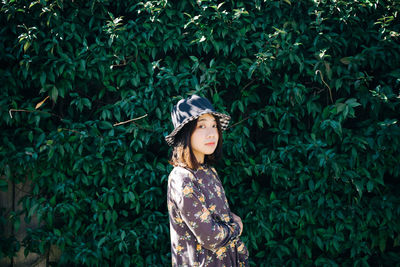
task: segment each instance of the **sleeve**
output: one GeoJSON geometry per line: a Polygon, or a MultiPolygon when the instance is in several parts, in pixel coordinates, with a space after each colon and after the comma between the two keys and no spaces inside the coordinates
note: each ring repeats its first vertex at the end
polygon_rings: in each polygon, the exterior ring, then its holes
{"type": "Polygon", "coordinates": [[[226,245],[230,241],[239,236],[240,230],[240,226],[234,221],[227,223],[215,220],[206,206],[204,201],[205,199],[204,195],[200,190],[193,182],[192,174],[184,174],[175,185],[173,196],[175,202],[183,220],[197,239],[200,244],[207,249],[214,250],[226,245]]]}

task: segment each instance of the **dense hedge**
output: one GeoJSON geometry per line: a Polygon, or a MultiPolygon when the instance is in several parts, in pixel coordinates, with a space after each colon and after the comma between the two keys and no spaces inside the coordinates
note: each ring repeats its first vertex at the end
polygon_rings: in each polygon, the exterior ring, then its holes
{"type": "MultiPolygon", "coordinates": [[[[0,184],[4,189],[7,181],[18,182],[32,181],[31,193],[22,200],[24,216],[28,222],[34,213],[40,217],[40,227],[30,230],[22,243],[2,231],[0,241],[13,246],[1,246],[0,257],[11,257],[23,244],[26,253],[37,252],[44,255],[52,243],[62,249],[59,265],[117,266],[170,265],[168,219],[166,209],[166,193],[169,149],[163,139],[172,129],[169,112],[178,99],[196,92],[213,100],[217,109],[232,114],[232,123],[225,135],[225,158],[217,167],[233,210],[245,220],[243,238],[248,246],[253,266],[388,266],[400,262],[400,164],[400,131],[398,117],[400,109],[400,47],[399,2],[394,0],[326,1],[261,0],[247,1],[149,1],[145,2],[97,0],[80,1],[44,0],[30,1],[6,0],[1,2],[0,59],[1,98],[0,184]],[[114,125],[135,118],[134,122],[114,125]]],[[[17,228],[19,217],[1,211],[0,230],[9,219],[17,228]]]]}

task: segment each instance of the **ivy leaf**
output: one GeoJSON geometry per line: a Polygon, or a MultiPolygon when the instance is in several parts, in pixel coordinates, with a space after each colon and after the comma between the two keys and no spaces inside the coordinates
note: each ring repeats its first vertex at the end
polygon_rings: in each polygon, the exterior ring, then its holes
{"type": "Polygon", "coordinates": [[[50,92],[50,96],[54,102],[56,102],[58,97],[58,89],[54,86],[53,86],[50,92]]]}

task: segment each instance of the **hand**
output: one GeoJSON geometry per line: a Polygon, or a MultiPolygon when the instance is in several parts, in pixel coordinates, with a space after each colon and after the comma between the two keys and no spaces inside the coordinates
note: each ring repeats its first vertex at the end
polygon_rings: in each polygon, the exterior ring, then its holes
{"type": "Polygon", "coordinates": [[[243,228],[243,224],[241,218],[235,214],[231,212],[231,215],[234,222],[238,223],[239,227],[240,227],[240,231],[239,236],[242,234],[243,228]]]}

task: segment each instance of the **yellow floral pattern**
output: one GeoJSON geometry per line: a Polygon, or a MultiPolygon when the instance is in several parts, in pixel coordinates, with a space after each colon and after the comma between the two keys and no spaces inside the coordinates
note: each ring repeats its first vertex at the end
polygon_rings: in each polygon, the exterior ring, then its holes
{"type": "Polygon", "coordinates": [[[237,224],[233,223],[230,210],[223,187],[214,169],[209,167],[201,167],[195,171],[185,169],[181,167],[175,167],[170,174],[168,182],[168,194],[167,198],[170,223],[171,244],[172,266],[199,266],[208,267],[215,266],[219,267],[226,266],[248,266],[248,254],[247,249],[238,236],[239,233],[237,224]]]}

